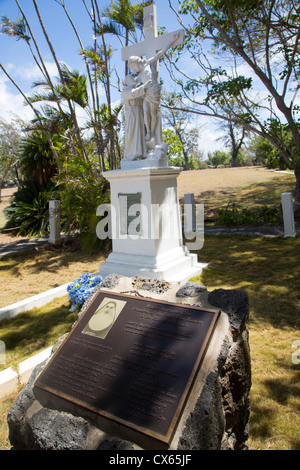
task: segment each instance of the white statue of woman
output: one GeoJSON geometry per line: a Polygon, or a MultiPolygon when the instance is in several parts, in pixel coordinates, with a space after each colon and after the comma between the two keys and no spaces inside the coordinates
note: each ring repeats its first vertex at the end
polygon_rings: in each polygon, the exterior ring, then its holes
{"type": "Polygon", "coordinates": [[[173,33],[172,40],[166,46],[151,58],[147,59],[135,56],[131,56],[128,61],[129,67],[138,73],[136,80],[137,84],[141,83],[142,85],[151,82],[151,86],[149,86],[143,100],[143,106],[144,122],[146,130],[146,134],[145,136],[146,142],[150,142],[152,140],[154,145],[159,145],[162,143],[157,129],[157,125],[159,121],[160,111],[160,86],[158,82],[157,72],[157,68],[156,66],[157,62],[177,40],[179,36],[179,32],[173,33]]]}

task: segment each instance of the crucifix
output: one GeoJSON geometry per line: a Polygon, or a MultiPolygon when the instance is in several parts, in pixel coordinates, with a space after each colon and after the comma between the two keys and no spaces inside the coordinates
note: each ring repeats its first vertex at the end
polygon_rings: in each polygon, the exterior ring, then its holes
{"type": "MultiPolygon", "coordinates": [[[[132,87],[131,96],[132,98],[137,95],[137,89],[139,92],[139,96],[143,96],[143,109],[144,123],[140,124],[145,126],[145,146],[147,155],[137,155],[133,158],[129,155],[127,158],[132,159],[141,159],[146,158],[159,159],[165,151],[163,148],[160,106],[159,60],[166,52],[170,48],[184,43],[184,30],[181,30],[157,36],[157,21],[156,6],[153,4],[143,9],[145,41],[122,48],[121,52],[123,61],[128,61],[129,67],[137,73],[136,80],[136,87],[132,87]]],[[[130,148],[135,146],[131,136],[127,136],[130,141],[130,148]]]]}
{"type": "MultiPolygon", "coordinates": [[[[147,60],[154,56],[158,51],[162,50],[171,42],[174,32],[157,36],[157,18],[156,5],[152,4],[152,5],[145,7],[143,11],[144,25],[144,31],[145,41],[122,48],[121,52],[123,61],[128,61],[131,56],[145,56],[147,60]]],[[[185,41],[184,34],[184,30],[182,29],[175,32],[178,33],[178,38],[171,47],[182,45],[185,41]]],[[[157,71],[158,69],[158,63],[157,65],[157,71]]]]}
{"type": "MultiPolygon", "coordinates": [[[[124,156],[121,161],[121,170],[105,171],[104,177],[110,182],[111,206],[111,221],[112,251],[106,261],[100,265],[101,276],[113,273],[131,277],[136,275],[175,282],[187,280],[201,272],[203,266],[198,263],[196,254],[191,254],[182,243],[182,229],[180,208],[178,199],[177,178],[182,169],[168,165],[167,147],[162,138],[162,129],[160,107],[161,90],[159,78],[159,59],[171,48],[184,43],[184,29],[157,36],[157,27],[156,8],[154,4],[143,9],[145,40],[122,49],[122,58],[135,73],[128,74],[124,80],[122,90],[122,99],[125,118],[124,133],[125,137],[124,156]]],[[[99,233],[103,233],[101,220],[100,227],[99,233]]]]}

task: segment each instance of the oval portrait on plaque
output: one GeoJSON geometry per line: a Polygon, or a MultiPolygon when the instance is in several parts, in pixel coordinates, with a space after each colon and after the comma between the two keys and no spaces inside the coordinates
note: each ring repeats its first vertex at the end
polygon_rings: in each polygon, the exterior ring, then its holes
{"type": "Polygon", "coordinates": [[[82,332],[89,335],[96,336],[100,338],[105,338],[107,334],[110,330],[114,323],[124,306],[126,302],[107,298],[104,298],[100,305],[90,319],[85,327],[82,332]]]}

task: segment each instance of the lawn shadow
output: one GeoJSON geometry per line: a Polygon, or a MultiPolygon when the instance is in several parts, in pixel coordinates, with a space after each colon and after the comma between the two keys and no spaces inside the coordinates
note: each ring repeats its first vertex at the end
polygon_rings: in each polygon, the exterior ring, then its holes
{"type": "Polygon", "coordinates": [[[287,405],[290,398],[295,398],[299,400],[295,407],[300,411],[300,371],[294,371],[295,373],[292,378],[288,382],[284,382],[280,379],[270,379],[263,381],[264,385],[268,388],[269,394],[272,399],[278,403],[285,406],[287,405]]]}
{"type": "Polygon", "coordinates": [[[198,260],[209,263],[208,268],[204,269],[201,276],[201,282],[208,287],[212,286],[216,288],[226,286],[233,289],[244,290],[248,292],[250,301],[250,313],[252,320],[266,322],[276,327],[286,326],[296,328],[300,328],[300,317],[299,313],[300,305],[300,238],[286,239],[279,237],[275,239],[266,239],[243,237],[233,237],[220,235],[216,237],[205,236],[203,249],[198,252],[198,260]]]}
{"type": "MultiPolygon", "coordinates": [[[[5,343],[7,358],[7,362],[11,361],[10,357],[17,349],[29,357],[31,354],[35,354],[39,349],[43,349],[47,347],[57,340],[57,338],[69,331],[77,316],[77,312],[70,313],[70,303],[67,297],[64,299],[56,300],[44,307],[34,308],[32,310],[20,313],[12,319],[5,319],[0,322],[1,330],[1,340],[5,343]]],[[[8,367],[6,363],[5,367],[8,367]]]]}
{"type": "Polygon", "coordinates": [[[251,400],[251,406],[250,429],[250,434],[252,438],[263,439],[271,438],[273,434],[274,411],[272,407],[270,406],[261,405],[259,400],[251,400]]]}
{"type": "Polygon", "coordinates": [[[70,250],[63,247],[56,247],[47,246],[40,250],[32,251],[2,258],[0,264],[0,271],[6,271],[8,268],[14,276],[18,276],[20,273],[20,267],[23,267],[27,263],[31,263],[28,267],[30,273],[34,274],[46,271],[46,272],[55,273],[63,267],[68,267],[75,263],[80,262],[84,264],[92,263],[96,260],[100,262],[101,259],[107,256],[107,250],[102,250],[96,253],[87,253],[80,250],[70,250]]]}
{"type": "MultiPolygon", "coordinates": [[[[300,407],[300,370],[292,364],[287,364],[281,361],[274,361],[274,368],[277,374],[286,374],[288,371],[288,379],[278,378],[272,378],[261,380],[261,384],[265,387],[264,399],[267,397],[269,405],[262,404],[258,396],[252,397],[251,402],[250,434],[252,438],[257,439],[261,441],[274,438],[274,429],[278,427],[278,417],[282,414],[282,410],[286,410],[285,415],[289,413],[288,409],[292,400],[292,413],[299,413],[300,407]],[[276,403],[280,408],[273,404],[276,403]]],[[[292,432],[287,418],[287,423],[280,422],[283,433],[285,428],[291,432],[285,432],[285,440],[288,444],[290,450],[299,450],[300,446],[300,440],[292,432]]],[[[292,423],[295,430],[297,424],[292,423]]]]}

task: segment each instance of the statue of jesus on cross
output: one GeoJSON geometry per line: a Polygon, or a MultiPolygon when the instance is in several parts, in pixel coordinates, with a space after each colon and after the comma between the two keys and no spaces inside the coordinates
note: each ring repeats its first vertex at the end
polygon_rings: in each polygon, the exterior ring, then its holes
{"type": "MultiPolygon", "coordinates": [[[[156,6],[154,4],[144,8],[144,25],[145,41],[126,47],[122,49],[122,60],[128,60],[129,68],[133,69],[137,74],[136,81],[136,88],[147,84],[143,97],[143,121],[137,124],[145,127],[141,133],[145,135],[145,143],[146,155],[138,157],[141,159],[155,159],[159,160],[165,152],[162,136],[162,131],[160,107],[160,96],[161,90],[159,82],[159,60],[166,52],[170,48],[184,43],[184,30],[180,30],[170,33],[157,36],[156,6]]],[[[125,142],[130,143],[131,151],[135,144],[129,136],[125,136],[125,142]]],[[[125,145],[125,158],[130,159],[130,155],[127,155],[125,145]]],[[[125,112],[125,122],[126,120],[126,110],[125,112]]]]}

